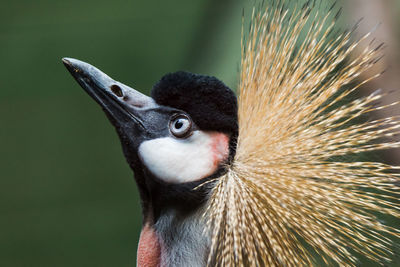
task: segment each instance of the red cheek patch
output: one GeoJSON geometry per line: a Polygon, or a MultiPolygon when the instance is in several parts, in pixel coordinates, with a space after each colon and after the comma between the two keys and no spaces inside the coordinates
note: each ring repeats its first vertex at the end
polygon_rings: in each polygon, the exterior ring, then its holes
{"type": "Polygon", "coordinates": [[[161,248],[159,239],[155,231],[147,223],[143,228],[141,232],[138,248],[137,255],[137,267],[159,267],[161,262],[161,248]]]}
{"type": "Polygon", "coordinates": [[[222,161],[226,160],[229,154],[229,138],[226,134],[220,133],[212,133],[211,136],[212,140],[211,145],[211,150],[213,161],[213,166],[214,170],[217,168],[222,161]]]}

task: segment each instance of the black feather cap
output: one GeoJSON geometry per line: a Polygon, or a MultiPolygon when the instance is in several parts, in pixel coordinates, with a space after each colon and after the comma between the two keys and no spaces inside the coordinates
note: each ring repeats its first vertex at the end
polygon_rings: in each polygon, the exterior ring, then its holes
{"type": "Polygon", "coordinates": [[[202,130],[213,130],[230,134],[232,138],[238,135],[237,99],[235,93],[221,81],[214,77],[210,76],[200,75],[182,71],[173,73],[167,74],[161,78],[159,82],[155,84],[152,90],[151,95],[157,104],[171,107],[182,110],[189,114],[198,127],[202,130]]]}

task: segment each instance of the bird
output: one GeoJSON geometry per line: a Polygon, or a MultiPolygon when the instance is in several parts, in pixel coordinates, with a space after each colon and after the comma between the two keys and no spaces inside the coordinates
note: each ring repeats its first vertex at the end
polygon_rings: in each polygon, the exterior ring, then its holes
{"type": "Polygon", "coordinates": [[[371,119],[367,115],[377,110],[397,106],[398,102],[382,106],[378,102],[385,94],[379,90],[367,96],[352,97],[362,85],[382,74],[378,73],[365,80],[356,80],[380,59],[383,45],[372,42],[355,56],[356,49],[371,36],[371,32],[356,40],[352,38],[353,29],[336,33],[334,29],[340,12],[332,6],[326,9],[322,15],[315,11],[315,0],[290,8],[284,0],[270,2],[253,9],[249,31],[242,30],[242,53],[239,76],[238,95],[216,77],[181,71],[166,74],[153,86],[150,97],[113,79],[92,65],[73,58],[63,58],[63,63],[76,81],[101,107],[118,134],[125,157],[134,174],[141,200],[143,223],[138,246],[137,266],[309,266],[317,264],[355,266],[360,255],[380,264],[390,261],[395,240],[400,237],[400,230],[386,223],[379,215],[400,218],[399,166],[377,161],[363,160],[356,156],[363,153],[400,147],[400,142],[395,139],[400,127],[399,116],[371,119]]]}

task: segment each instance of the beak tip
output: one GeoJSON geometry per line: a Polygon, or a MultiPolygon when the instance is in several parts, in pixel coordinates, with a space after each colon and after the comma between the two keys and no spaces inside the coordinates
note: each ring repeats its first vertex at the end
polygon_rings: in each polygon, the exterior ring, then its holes
{"type": "Polygon", "coordinates": [[[72,70],[74,67],[72,63],[70,58],[68,58],[64,57],[63,59],[62,57],[62,62],[64,65],[68,70],[72,70]]]}
{"type": "Polygon", "coordinates": [[[62,61],[64,65],[71,73],[71,74],[84,72],[88,72],[90,66],[89,64],[73,58],[64,57],[63,59],[62,57],[62,61]]]}
{"type": "Polygon", "coordinates": [[[70,64],[69,58],[65,57],[63,57],[62,60],[63,63],[66,64],[70,64]]]}

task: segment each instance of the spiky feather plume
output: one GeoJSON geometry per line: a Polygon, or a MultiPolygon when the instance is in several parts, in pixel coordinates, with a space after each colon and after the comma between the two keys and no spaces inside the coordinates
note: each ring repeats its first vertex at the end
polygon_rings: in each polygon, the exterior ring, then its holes
{"type": "Polygon", "coordinates": [[[356,56],[352,55],[360,44],[368,39],[369,33],[357,41],[351,41],[351,31],[344,32],[331,39],[330,35],[335,27],[336,17],[331,8],[323,17],[309,4],[289,10],[281,1],[277,1],[264,12],[253,12],[249,36],[242,46],[242,55],[239,92],[239,135],[236,155],[226,174],[215,181],[205,216],[212,235],[212,246],[208,262],[220,266],[308,266],[315,264],[316,256],[324,260],[326,264],[337,263],[341,265],[354,266],[357,260],[354,254],[361,254],[379,263],[390,258],[393,235],[397,239],[400,235],[399,230],[384,224],[378,218],[378,213],[400,218],[399,189],[394,183],[400,180],[397,171],[399,167],[377,162],[359,161],[353,156],[365,152],[399,147],[400,143],[393,140],[393,136],[399,133],[400,124],[397,116],[373,120],[358,120],[364,115],[388,106],[376,106],[376,101],[383,97],[379,92],[350,101],[343,100],[369,80],[376,78],[379,74],[354,85],[355,80],[372,67],[381,56],[381,46],[375,47],[371,44],[356,56]]]}

